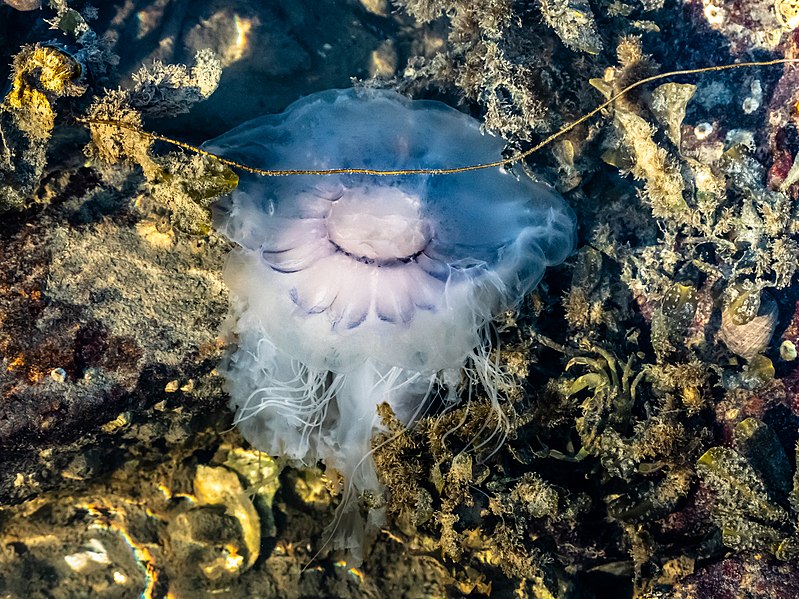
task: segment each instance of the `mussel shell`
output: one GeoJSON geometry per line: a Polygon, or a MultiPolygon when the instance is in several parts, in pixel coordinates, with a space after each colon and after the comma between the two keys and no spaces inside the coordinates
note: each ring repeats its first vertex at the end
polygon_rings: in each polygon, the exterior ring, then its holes
{"type": "Polygon", "coordinates": [[[763,292],[760,297],[759,308],[756,316],[744,324],[737,324],[734,312],[728,308],[722,311],[722,322],[718,336],[733,353],[748,360],[763,352],[769,345],[778,321],[778,308],[776,303],[767,293],[763,292]]]}

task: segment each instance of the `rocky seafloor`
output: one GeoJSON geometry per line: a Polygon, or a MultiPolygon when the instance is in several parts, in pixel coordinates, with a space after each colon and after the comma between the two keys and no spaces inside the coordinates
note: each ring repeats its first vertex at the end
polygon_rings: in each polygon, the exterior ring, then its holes
{"type": "Polygon", "coordinates": [[[799,208],[799,67],[789,64],[697,74],[653,82],[629,93],[515,167],[557,187],[578,215],[579,239],[575,255],[549,273],[521,307],[498,323],[508,440],[491,456],[468,451],[492,414],[483,393],[404,432],[386,417],[392,435],[375,439],[375,461],[386,490],[387,523],[370,538],[362,565],[354,569],[324,543],[340,493],[330,472],[292,468],[249,447],[234,428],[217,368],[226,348],[218,333],[229,299],[220,270],[231,245],[211,228],[210,206],[235,185],[235,175],[213,163],[135,133],[141,128],[197,145],[259,114],[279,112],[299,97],[319,90],[356,85],[395,89],[416,98],[437,98],[471,114],[508,141],[508,153],[524,150],[643,77],[671,70],[798,56],[799,5],[789,0],[343,0],[253,1],[128,0],[115,2],[4,0],[0,13],[0,260],[0,598],[162,597],[699,597],[799,597],[799,361],[799,208]]]}

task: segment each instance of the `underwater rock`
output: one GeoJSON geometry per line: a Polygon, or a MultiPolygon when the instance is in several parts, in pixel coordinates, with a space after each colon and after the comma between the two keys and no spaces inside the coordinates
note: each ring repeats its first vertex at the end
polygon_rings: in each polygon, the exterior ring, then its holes
{"type": "Polygon", "coordinates": [[[231,560],[229,556],[216,557],[200,564],[200,568],[205,576],[213,580],[251,568],[259,556],[261,536],[260,519],[251,499],[242,487],[237,474],[223,467],[212,467],[200,465],[196,470],[194,482],[194,493],[200,509],[204,506],[221,506],[227,515],[236,519],[240,527],[243,541],[233,552],[239,559],[231,560]]]}
{"type": "Polygon", "coordinates": [[[415,18],[419,25],[431,23],[432,34],[440,38],[434,52],[421,52],[410,59],[396,88],[400,91],[425,89],[431,87],[455,91],[482,108],[485,128],[513,141],[534,139],[536,131],[557,129],[553,112],[547,109],[557,103],[559,118],[568,119],[562,110],[576,110],[567,117],[576,117],[582,108],[596,106],[586,81],[589,74],[577,77],[564,64],[579,68],[589,61],[575,60],[574,52],[565,46],[596,53],[603,45],[596,29],[590,4],[582,0],[538,0],[538,11],[532,8],[532,3],[520,3],[509,0],[494,0],[476,3],[466,0],[395,0],[395,4],[415,18]],[[568,55],[564,60],[550,60],[560,54],[568,55]],[[446,27],[446,33],[442,35],[439,25],[446,27]]]}
{"type": "MultiPolygon", "coordinates": [[[[102,188],[83,170],[77,171],[56,196],[50,213],[19,225],[20,219],[5,218],[0,244],[0,344],[0,393],[4,394],[0,412],[0,500],[20,499],[62,481],[60,470],[83,445],[97,443],[112,454],[118,444],[105,441],[103,426],[129,410],[146,410],[164,398],[166,382],[176,379],[206,381],[220,351],[214,340],[226,299],[219,275],[224,247],[183,239],[167,249],[153,242],[147,231],[130,226],[124,216],[119,223],[110,216],[124,200],[111,189],[102,188]],[[67,201],[65,197],[82,188],[86,195],[67,201]],[[43,452],[54,445],[61,449],[49,459],[43,452]]],[[[194,390],[179,390],[173,400],[190,395],[198,397],[197,407],[208,401],[207,388],[198,382],[194,390]]],[[[101,471],[111,464],[103,460],[101,471]]]]}
{"type": "Polygon", "coordinates": [[[42,0],[2,0],[5,4],[14,8],[21,11],[32,11],[41,8],[42,4],[42,0]]]}
{"type": "MultiPolygon", "coordinates": [[[[771,189],[778,189],[788,192],[794,200],[797,196],[796,182],[799,178],[799,164],[796,164],[796,158],[799,153],[799,136],[795,106],[799,96],[799,73],[793,65],[788,64],[783,67],[782,74],[768,102],[767,135],[769,150],[772,157],[772,164],[769,170],[768,184],[771,189]]],[[[784,43],[785,58],[796,58],[799,54],[799,31],[793,31],[784,43]]]]}
{"type": "MultiPolygon", "coordinates": [[[[74,489],[60,488],[14,506],[0,505],[0,592],[5,597],[39,596],[44,597],[193,597],[219,594],[232,585],[240,586],[237,595],[245,597],[299,597],[289,593],[263,593],[263,589],[270,589],[270,575],[286,561],[283,555],[261,557],[267,562],[259,573],[252,570],[261,550],[262,524],[271,521],[271,501],[278,487],[275,463],[256,452],[238,449],[242,441],[236,432],[196,431],[171,445],[167,457],[154,445],[114,466],[112,476],[93,477],[74,489]],[[198,454],[206,464],[197,464],[198,454]]],[[[133,424],[128,431],[142,433],[147,428],[133,424]]],[[[310,596],[325,596],[321,590],[312,590],[310,596]]],[[[263,528],[264,537],[274,532],[268,526],[263,528]]]]}
{"type": "Polygon", "coordinates": [[[395,15],[375,16],[364,3],[333,0],[295,0],[289,3],[246,0],[204,0],[198,3],[179,0],[144,0],[136,3],[123,3],[101,11],[98,27],[104,26],[120,59],[119,72],[128,85],[140,65],[156,61],[167,63],[189,63],[197,51],[209,49],[220,58],[225,72],[223,85],[209,100],[193,109],[191,117],[180,117],[160,122],[160,130],[193,135],[199,141],[228,130],[243,119],[281,110],[302,95],[319,90],[350,85],[350,77],[364,78],[369,76],[372,61],[389,35],[398,40],[399,64],[404,62],[402,38],[412,35],[412,30],[396,30],[395,15]],[[141,40],[170,40],[163,43],[146,43],[141,40]]]}
{"type": "MultiPolygon", "coordinates": [[[[546,267],[561,262],[574,248],[575,222],[571,211],[554,191],[527,178],[494,168],[448,175],[404,174],[381,177],[347,172],[330,177],[302,176],[275,178],[245,176],[217,217],[216,228],[240,246],[229,258],[224,277],[232,293],[230,328],[238,347],[222,369],[240,430],[258,449],[310,465],[320,459],[343,475],[345,488],[334,543],[358,552],[363,534],[356,498],[364,491],[380,491],[370,452],[371,435],[380,428],[376,407],[385,401],[406,425],[420,417],[439,388],[449,404],[455,403],[464,366],[483,383],[496,404],[487,328],[499,311],[514,307],[539,281],[546,267]]],[[[334,90],[305,97],[280,115],[258,118],[207,144],[205,149],[253,167],[281,169],[306,168],[432,169],[496,161],[505,142],[480,132],[480,122],[441,103],[410,100],[393,92],[374,90],[334,90]]]]}
{"type": "Polygon", "coordinates": [[[0,104],[0,212],[23,209],[29,205],[34,191],[39,184],[45,168],[48,146],[55,123],[55,105],[59,98],[82,95],[88,87],[83,83],[83,65],[69,53],[52,46],[36,44],[23,47],[13,60],[10,89],[0,104]]]}
{"type": "Polygon", "coordinates": [[[777,433],[763,422],[752,418],[746,418],[735,427],[735,449],[727,447],[712,447],[697,461],[697,473],[704,483],[714,494],[711,506],[711,518],[718,527],[724,545],[738,551],[755,550],[768,552],[778,559],[787,561],[799,557],[799,541],[796,512],[799,507],[799,476],[792,475],[790,461],[777,433]]]}
{"type": "Polygon", "coordinates": [[[729,42],[732,53],[736,55],[755,50],[775,51],[784,33],[788,33],[796,27],[798,15],[796,5],[792,0],[688,0],[684,3],[694,11],[696,21],[726,37],[729,42]]]}
{"type": "MultiPolygon", "coordinates": [[[[792,599],[799,594],[799,571],[793,563],[785,563],[756,552],[742,552],[711,563],[705,564],[694,573],[676,583],[667,596],[671,599],[693,599],[697,598],[734,599],[744,596],[759,597],[775,599],[792,599]]],[[[663,595],[654,591],[641,596],[646,599],[654,599],[663,595]]]]}

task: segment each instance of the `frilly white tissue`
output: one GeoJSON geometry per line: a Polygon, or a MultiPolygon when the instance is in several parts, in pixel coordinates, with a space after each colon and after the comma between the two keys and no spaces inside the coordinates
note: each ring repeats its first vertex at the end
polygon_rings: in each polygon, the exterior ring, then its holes
{"type": "MultiPolygon", "coordinates": [[[[222,368],[239,428],[250,443],[266,452],[313,465],[319,460],[342,473],[347,485],[336,521],[334,543],[359,557],[364,529],[356,498],[364,491],[381,491],[370,453],[371,436],[381,427],[375,407],[386,401],[407,425],[425,410],[435,389],[448,402],[457,402],[456,390],[468,361],[478,372],[488,372],[486,328],[499,311],[514,307],[539,281],[546,267],[560,262],[573,250],[575,231],[574,215],[557,193],[543,185],[496,168],[447,175],[413,175],[380,177],[361,175],[268,177],[243,176],[237,189],[217,210],[216,227],[239,246],[230,256],[224,275],[231,292],[231,311],[227,326],[237,346],[222,368]]],[[[476,120],[439,102],[413,101],[390,91],[349,89],[317,93],[292,104],[283,114],[255,119],[206,144],[207,150],[252,166],[268,169],[374,168],[389,169],[442,168],[494,161],[500,157],[505,142],[482,132],[476,120]]],[[[368,518],[378,524],[380,510],[372,510],[368,518]]]]}

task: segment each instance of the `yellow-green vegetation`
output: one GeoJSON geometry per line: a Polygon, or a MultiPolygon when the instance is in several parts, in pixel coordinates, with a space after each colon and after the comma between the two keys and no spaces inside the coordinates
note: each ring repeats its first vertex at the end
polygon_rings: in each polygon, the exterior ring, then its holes
{"type": "MultiPolygon", "coordinates": [[[[518,375],[504,405],[511,427],[506,445],[490,458],[476,450],[490,427],[490,414],[474,396],[469,404],[426,419],[406,432],[384,412],[390,431],[374,443],[378,469],[390,491],[388,508],[409,540],[429,550],[437,546],[463,569],[498,567],[509,577],[522,580],[520,593],[566,596],[574,589],[569,573],[594,568],[610,575],[631,577],[641,596],[693,574],[697,556],[722,555],[725,549],[713,534],[718,526],[727,549],[763,551],[787,560],[794,557],[796,517],[783,448],[799,423],[797,415],[783,416],[787,433],[756,449],[736,435],[735,449],[721,445],[720,437],[752,413],[785,408],[796,390],[781,382],[780,344],[775,337],[794,301],[799,213],[787,188],[768,185],[762,147],[745,131],[733,130],[724,138],[702,143],[711,124],[697,123],[720,90],[739,85],[737,75],[710,83],[674,82],[638,89],[613,103],[601,132],[587,126],[552,149],[555,167],[538,170],[570,192],[586,237],[568,267],[547,279],[552,287],[534,293],[515,322],[503,323],[501,364],[518,375]],[[783,481],[781,496],[770,490],[758,468],[783,481]]],[[[551,125],[536,103],[549,96],[546,84],[526,75],[536,57],[511,57],[507,45],[525,36],[500,2],[472,12],[462,1],[401,2],[417,20],[427,22],[446,13],[448,55],[414,61],[405,75],[415,83],[459,89],[484,111],[486,125],[518,142],[551,125]]],[[[615,38],[615,65],[592,75],[590,84],[608,99],[632,83],[663,70],[645,51],[644,37],[628,33],[615,38]]],[[[606,5],[593,3],[595,18],[578,3],[543,2],[545,17],[568,5],[575,22],[595,23],[606,5]]],[[[581,44],[564,17],[552,25],[564,42],[589,54],[602,45],[581,44]]]]}
{"type": "Polygon", "coordinates": [[[80,96],[87,90],[86,85],[81,83],[83,73],[81,64],[66,52],[55,47],[36,44],[24,47],[14,58],[12,69],[12,80],[11,89],[3,101],[2,108],[13,111],[17,119],[17,124],[24,133],[39,141],[46,141],[52,131],[55,120],[55,112],[53,104],[56,98],[67,96],[80,96]]]}
{"type": "Polygon", "coordinates": [[[766,424],[753,418],[749,418],[739,423],[735,429],[735,447],[712,447],[700,457],[697,463],[697,471],[704,484],[714,493],[712,516],[725,546],[737,551],[750,550],[767,551],[782,561],[799,557],[799,474],[791,473],[791,463],[776,435],[766,424]]]}
{"type": "Polygon", "coordinates": [[[31,203],[33,192],[42,175],[47,148],[55,123],[56,116],[55,105],[59,98],[82,95],[87,89],[82,80],[84,74],[80,62],[67,52],[56,47],[36,44],[24,47],[14,58],[12,65],[11,88],[0,104],[0,212],[24,208],[31,203]]]}
{"type": "Polygon", "coordinates": [[[161,217],[167,228],[173,228],[193,235],[207,235],[210,231],[210,203],[233,190],[238,183],[238,176],[213,157],[192,155],[176,152],[161,154],[153,152],[154,139],[140,133],[145,117],[160,118],[187,112],[193,104],[207,97],[216,89],[221,75],[220,63],[209,50],[196,53],[195,66],[154,64],[150,67],[143,67],[133,76],[134,84],[132,88],[111,90],[96,98],[83,121],[87,124],[91,135],[91,142],[84,152],[94,161],[114,166],[140,167],[145,178],[152,211],[161,217]]]}

